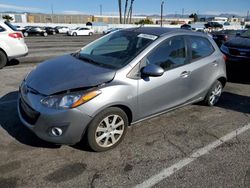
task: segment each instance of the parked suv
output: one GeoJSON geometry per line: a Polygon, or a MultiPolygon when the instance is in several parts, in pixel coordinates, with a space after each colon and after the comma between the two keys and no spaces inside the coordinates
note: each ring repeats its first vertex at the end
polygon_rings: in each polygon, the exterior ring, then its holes
{"type": "Polygon", "coordinates": [[[23,81],[20,86],[18,110],[21,121],[39,137],[48,141],[59,144],[74,144],[80,141],[84,134],[91,148],[96,151],[104,151],[112,148],[119,144],[125,135],[128,126],[140,121],[189,104],[201,101],[210,106],[216,105],[221,95],[222,90],[226,83],[226,73],[224,57],[213,40],[205,34],[179,29],[142,27],[122,30],[109,34],[86,46],[78,52],[49,60],[37,66],[23,81]]]}
{"type": "Polygon", "coordinates": [[[68,35],[72,36],[85,35],[89,35],[89,36],[93,35],[94,31],[94,30],[91,29],[86,27],[78,27],[78,28],[68,31],[68,35]]]}
{"type": "Polygon", "coordinates": [[[0,69],[4,67],[8,61],[15,58],[24,56],[28,54],[28,49],[25,43],[22,32],[16,30],[16,28],[12,25],[6,21],[0,21],[0,65],[0,69]]]}

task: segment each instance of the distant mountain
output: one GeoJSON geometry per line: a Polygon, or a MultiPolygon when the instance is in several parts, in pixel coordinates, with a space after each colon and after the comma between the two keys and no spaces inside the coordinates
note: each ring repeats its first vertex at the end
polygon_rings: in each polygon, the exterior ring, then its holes
{"type": "MultiPolygon", "coordinates": [[[[219,15],[214,15],[210,14],[212,15],[204,14],[198,14],[198,17],[200,18],[219,17],[223,17],[232,18],[230,17],[242,18],[242,16],[240,16],[233,14],[223,13],[219,15]]],[[[182,15],[180,14],[169,14],[162,16],[165,18],[187,18],[190,16],[187,14],[182,15]]],[[[160,16],[159,14],[149,15],[145,15],[147,14],[143,15],[142,14],[140,15],[134,15],[137,16],[150,17],[155,18],[159,18],[160,16]]],[[[246,16],[244,17],[243,15],[243,18],[246,18],[246,16]]]]}

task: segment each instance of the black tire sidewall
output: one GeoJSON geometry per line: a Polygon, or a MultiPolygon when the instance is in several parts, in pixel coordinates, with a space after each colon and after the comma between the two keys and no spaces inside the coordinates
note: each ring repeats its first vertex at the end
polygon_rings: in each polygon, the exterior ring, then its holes
{"type": "Polygon", "coordinates": [[[126,134],[129,123],[128,118],[125,112],[121,109],[117,107],[111,107],[102,111],[94,117],[94,118],[91,122],[88,127],[87,133],[87,137],[88,143],[91,149],[98,152],[106,151],[111,149],[117,146],[123,139],[126,134]],[[106,148],[100,146],[96,143],[95,136],[96,130],[100,122],[106,117],[110,115],[115,115],[113,114],[118,115],[123,119],[124,123],[124,130],[123,134],[119,140],[118,142],[111,146],[106,148]]]}
{"type": "Polygon", "coordinates": [[[6,65],[8,60],[7,57],[4,52],[0,51],[0,69],[1,69],[6,65]]]}

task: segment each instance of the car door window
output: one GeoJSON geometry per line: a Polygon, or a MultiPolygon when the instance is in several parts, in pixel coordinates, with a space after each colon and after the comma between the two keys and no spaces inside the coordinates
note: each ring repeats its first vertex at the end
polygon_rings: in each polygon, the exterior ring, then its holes
{"type": "Polygon", "coordinates": [[[161,67],[165,70],[167,70],[175,68],[183,65],[187,63],[186,47],[184,38],[180,36],[176,37],[173,37],[169,39],[168,39],[156,47],[154,51],[146,57],[146,64],[155,64],[161,67]]]}
{"type": "Polygon", "coordinates": [[[201,58],[207,57],[208,56],[214,52],[214,48],[208,39],[207,39],[203,37],[195,36],[190,36],[192,37],[188,37],[190,42],[191,55],[192,61],[197,60],[201,58]]]}

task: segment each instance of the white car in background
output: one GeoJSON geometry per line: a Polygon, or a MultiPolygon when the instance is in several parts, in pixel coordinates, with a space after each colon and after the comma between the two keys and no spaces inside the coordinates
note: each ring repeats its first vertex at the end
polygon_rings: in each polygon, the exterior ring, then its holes
{"type": "Polygon", "coordinates": [[[0,21],[0,65],[0,69],[4,67],[9,60],[20,57],[25,56],[28,54],[28,49],[26,44],[25,43],[24,38],[22,32],[16,30],[15,26],[14,26],[9,23],[5,21],[0,21]]]}
{"type": "Polygon", "coordinates": [[[57,33],[67,33],[70,29],[68,27],[62,26],[58,26],[56,27],[55,28],[57,33]]]}
{"type": "Polygon", "coordinates": [[[90,36],[94,34],[94,30],[86,27],[78,27],[78,28],[71,30],[68,32],[68,35],[73,36],[83,35],[87,35],[90,36]]]}

